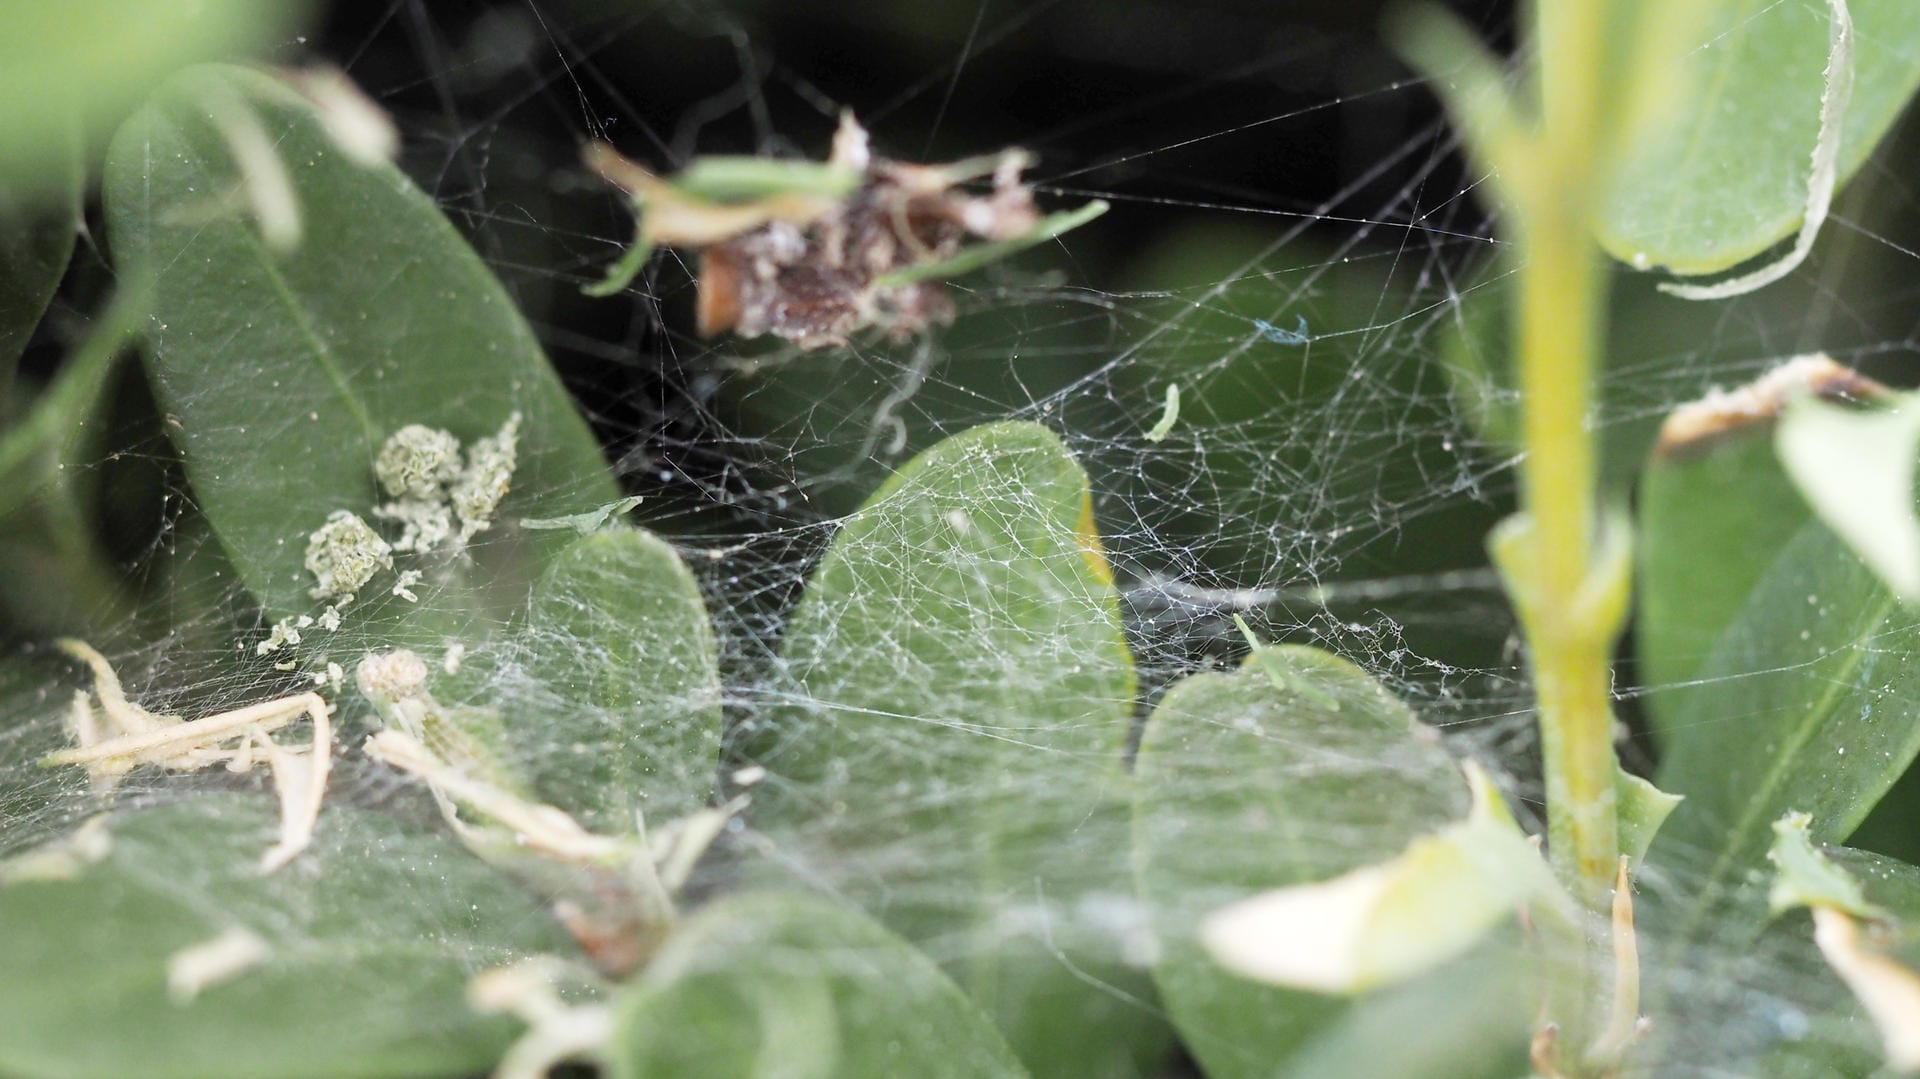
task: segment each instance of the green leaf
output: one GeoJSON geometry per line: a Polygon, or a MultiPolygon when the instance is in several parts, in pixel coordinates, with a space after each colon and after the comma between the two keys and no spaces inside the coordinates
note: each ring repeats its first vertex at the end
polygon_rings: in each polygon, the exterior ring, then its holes
{"type": "MultiPolygon", "coordinates": [[[[1468,951],[1523,905],[1566,903],[1536,844],[1528,841],[1480,766],[1469,763],[1466,774],[1475,799],[1470,816],[1419,836],[1393,858],[1360,867],[1337,877],[1267,890],[1206,915],[1200,940],[1217,962],[1239,975],[1273,985],[1350,995],[1402,983],[1468,951]]],[[[1570,904],[1558,914],[1571,916],[1570,904]]]]}
{"type": "Polygon", "coordinates": [[[270,800],[212,793],[181,804],[105,817],[110,843],[102,859],[82,841],[67,859],[27,856],[0,873],[0,1071],[33,1079],[112,1075],[126,1079],[291,1079],[462,1074],[488,1069],[514,1035],[514,1023],[479,1016],[465,1003],[465,983],[476,971],[534,953],[574,951],[558,925],[513,886],[444,838],[406,832],[385,816],[332,804],[326,809],[312,850],[279,874],[258,873],[258,850],[276,826],[270,800]],[[169,958],[238,929],[266,945],[259,963],[185,1000],[169,991],[169,958]]]}
{"type": "MultiPolygon", "coordinates": [[[[1658,127],[1630,151],[1597,227],[1600,241],[1612,255],[1636,267],[1660,265],[1691,274],[1719,271],[1759,254],[1796,230],[1805,209],[1810,156],[1818,131],[1828,43],[1828,11],[1823,4],[1727,0],[1691,36],[1696,46],[1680,51],[1685,70],[1674,74],[1670,82],[1684,94],[1664,111],[1678,121],[1658,127]]],[[[1842,180],[1856,172],[1920,85],[1920,27],[1907,0],[1849,0],[1856,35],[1853,90],[1844,123],[1838,171],[1842,180]]]]}
{"type": "MultiPolygon", "coordinates": [[[[1203,951],[1195,934],[1201,919],[1228,904],[1271,889],[1329,879],[1399,855],[1411,841],[1463,815],[1467,791],[1449,754],[1390,693],[1353,665],[1316,649],[1287,646],[1257,651],[1233,674],[1204,673],[1181,681],[1166,694],[1147,723],[1137,760],[1134,841],[1137,886],[1160,947],[1154,977],[1189,1049],[1215,1078],[1322,1074],[1305,1067],[1330,1068],[1333,1048],[1311,1049],[1320,1038],[1337,1039],[1347,1021],[1364,1023],[1348,999],[1259,985],[1232,975],[1203,951]]],[[[1397,1037],[1413,1045],[1442,1034],[1446,1013],[1434,1012],[1402,1029],[1397,1037]]],[[[1488,1033],[1483,1060],[1503,1059],[1515,1045],[1488,1033]]],[[[1431,995],[1434,973],[1392,993],[1431,995]]],[[[1494,1007],[1495,1029],[1525,1027],[1494,1007]]],[[[1347,1072],[1367,1075],[1364,1061],[1348,1060],[1347,1072]]]]}
{"type": "Polygon", "coordinates": [[[575,814],[592,829],[631,831],[637,809],[658,826],[706,805],[717,769],[722,725],[716,643],[697,583],[670,546],[649,533],[621,527],[576,540],[557,555],[536,584],[523,644],[534,699],[517,703],[512,680],[486,698],[522,721],[506,725],[509,739],[518,743],[514,758],[542,798],[575,814]]]}
{"type": "Polygon", "coordinates": [[[1786,543],[1809,520],[1809,510],[1782,471],[1772,448],[1772,416],[1751,415],[1698,438],[1662,440],[1645,467],[1639,483],[1635,639],[1638,682],[1651,688],[1647,700],[1653,732],[1664,746],[1672,735],[1686,689],[1677,689],[1696,678],[1716,640],[1733,620],[1786,543]]]}
{"type": "MultiPolygon", "coordinates": [[[[489,540],[513,535],[512,519],[555,516],[617,498],[596,444],[501,286],[428,198],[390,166],[357,164],[335,147],[303,100],[265,76],[241,69],[193,68],[173,78],[115,135],[104,183],[110,238],[121,266],[155,270],[154,316],[147,333],[147,369],[195,494],[257,600],[274,617],[311,612],[311,576],[302,568],[307,536],[339,508],[366,516],[377,499],[372,463],[386,437],[408,423],[444,428],[466,442],[494,434],[515,411],[521,414],[518,468],[489,540]],[[290,175],[302,240],[289,251],[272,250],[234,195],[245,183],[219,126],[239,114],[260,123],[290,175]]],[[[514,545],[488,542],[477,553],[485,560],[514,545]]],[[[505,584],[514,572],[494,564],[492,576],[505,584]]]]}
{"type": "Polygon", "coordinates": [[[1777,867],[1769,902],[1776,912],[1800,906],[1825,909],[1815,914],[1816,926],[1808,926],[1805,915],[1787,914],[1779,928],[1818,942],[1823,969],[1811,979],[1831,998],[1814,1016],[1807,1036],[1769,1056],[1761,1072],[1766,1078],[1863,1075],[1885,1061],[1885,1073],[1910,1074],[1916,1049],[1913,1028],[1920,984],[1920,867],[1854,849],[1815,846],[1805,814],[1791,814],[1774,824],[1776,840],[1769,857],[1777,867]],[[1873,922],[1871,930],[1864,933],[1856,919],[1873,922]],[[1905,1066],[1895,1066],[1890,1057],[1898,1053],[1905,1066]]]}
{"type": "Polygon", "coordinates": [[[83,176],[78,161],[69,157],[64,168],[50,171],[48,178],[49,191],[39,198],[26,198],[0,184],[0,431],[12,417],[12,395],[18,360],[46,310],[70,260],[81,225],[83,176]]]}
{"type": "Polygon", "coordinates": [[[614,1079],[677,1079],[684,1076],[790,1077],[794,1079],[896,1076],[1017,1079],[1027,1074],[991,1022],[932,961],[862,913],[821,898],[762,892],[719,900],[680,925],[643,974],[614,1004],[614,1032],[605,1059],[614,1079]]]}
{"type": "Polygon", "coordinates": [[[0,185],[58,200],[81,146],[96,155],[110,130],[169,72],[183,65],[256,52],[288,35],[302,21],[308,4],[303,1],[264,4],[243,0],[194,0],[186,5],[129,4],[118,0],[78,0],[55,5],[10,3],[0,14],[0,100],[33,105],[10,108],[0,118],[0,185]]]}
{"type": "Polygon", "coordinates": [[[1526,993],[1525,966],[1517,949],[1495,946],[1470,953],[1416,979],[1354,1001],[1335,1021],[1314,1033],[1282,1070],[1256,1070],[1254,1074],[1282,1074],[1311,1079],[1511,1079],[1528,1074],[1526,1054],[1530,1009],[1526,993]]]}
{"type": "Polygon", "coordinates": [[[1857,880],[1824,855],[1810,839],[1810,817],[1802,813],[1790,813],[1773,823],[1774,839],[1767,858],[1775,865],[1775,878],[1769,894],[1769,906],[1776,914],[1797,907],[1824,906],[1833,907],[1864,918],[1879,918],[1886,914],[1867,900],[1857,880]]]}
{"type": "Polygon", "coordinates": [[[1664,792],[1647,779],[1619,769],[1615,784],[1620,850],[1637,864],[1643,860],[1648,849],[1664,823],[1685,797],[1664,792]]]}
{"type": "Polygon", "coordinates": [[[60,488],[64,496],[65,480],[60,474],[65,464],[75,462],[70,448],[80,441],[86,423],[95,411],[110,371],[144,318],[148,296],[137,289],[116,299],[85,342],[73,355],[20,423],[0,431],[0,519],[6,518],[49,488],[60,488]]]}
{"type": "Polygon", "coordinates": [[[771,834],[787,859],[820,874],[911,940],[933,944],[957,981],[995,1015],[1035,1075],[1127,1075],[1158,1044],[1160,1027],[1123,995],[1142,982],[1113,961],[1121,944],[1077,912],[1118,892],[1125,875],[1122,762],[1135,684],[1109,571],[1094,534],[1086,475],[1051,432],[1032,423],[981,426],[947,440],[910,462],[843,525],[802,595],[781,649],[793,697],[772,713],[757,757],[773,774],[759,792],[754,822],[771,834]]]}
{"type": "Polygon", "coordinates": [[[1791,809],[1809,813],[1814,821],[1813,838],[1824,843],[1845,838],[1920,752],[1920,727],[1907,721],[1920,697],[1920,628],[1879,580],[1817,521],[1798,531],[1757,584],[1698,672],[1696,684],[1675,692],[1677,702],[1658,779],[1660,788],[1686,796],[1655,843],[1655,859],[1705,856],[1704,879],[1694,891],[1692,923],[1723,899],[1728,886],[1761,863],[1772,822],[1791,809]]]}

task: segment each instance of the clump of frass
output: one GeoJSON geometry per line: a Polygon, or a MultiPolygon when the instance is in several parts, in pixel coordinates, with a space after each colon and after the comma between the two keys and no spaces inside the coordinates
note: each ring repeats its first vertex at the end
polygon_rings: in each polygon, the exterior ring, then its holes
{"type": "Polygon", "coordinates": [[[414,423],[401,428],[387,439],[375,461],[375,475],[383,490],[392,498],[430,500],[442,498],[442,488],[454,481],[460,470],[460,445],[455,436],[444,430],[414,423]]]}
{"type": "Polygon", "coordinates": [[[308,593],[316,599],[323,599],[348,596],[358,592],[376,575],[393,567],[392,549],[365,520],[350,511],[336,510],[329,517],[326,523],[310,535],[305,558],[305,568],[315,576],[316,584],[308,593]]]}
{"type": "Polygon", "coordinates": [[[517,459],[517,437],[521,416],[517,412],[512,414],[496,435],[476,441],[468,451],[466,466],[454,482],[451,491],[452,506],[461,523],[459,538],[462,543],[490,527],[495,512],[509,490],[517,459]]]}
{"type": "Polygon", "coordinates": [[[446,430],[415,424],[401,428],[386,440],[375,462],[376,478],[389,499],[372,511],[377,519],[399,522],[403,530],[392,546],[396,552],[429,552],[451,542],[462,544],[489,526],[500,503],[508,491],[516,463],[519,414],[515,412],[495,435],[478,440],[466,451],[464,465],[459,440],[446,430]]]}

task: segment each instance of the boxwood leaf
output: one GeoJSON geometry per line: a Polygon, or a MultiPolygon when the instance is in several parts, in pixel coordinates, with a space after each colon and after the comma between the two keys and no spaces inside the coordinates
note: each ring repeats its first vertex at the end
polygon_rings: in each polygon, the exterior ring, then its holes
{"type": "Polygon", "coordinates": [[[258,849],[275,827],[271,801],[246,795],[210,794],[179,804],[112,815],[60,851],[27,852],[0,873],[0,1068],[24,1079],[117,1076],[127,1079],[291,1079],[460,1074],[488,1068],[514,1036],[514,1024],[471,1012],[464,997],[467,978],[483,968],[539,952],[571,953],[572,944],[531,899],[445,838],[408,832],[386,816],[334,804],[327,809],[312,849],[281,874],[258,873],[258,849]],[[170,986],[170,969],[181,953],[229,934],[251,936],[258,951],[224,978],[170,986]]]}
{"type": "MultiPolygon", "coordinates": [[[[1676,51],[1688,70],[1672,81],[1688,95],[1672,104],[1673,125],[1659,125],[1628,157],[1600,218],[1598,237],[1612,255],[1639,268],[1657,264],[1691,274],[1716,272],[1753,257],[1795,231],[1805,208],[1810,156],[1818,132],[1828,44],[1828,12],[1824,4],[1732,0],[1709,5],[1710,15],[1693,33],[1699,47],[1676,51]]],[[[1844,121],[1838,168],[1842,180],[1856,172],[1920,85],[1920,29],[1906,0],[1849,0],[1855,35],[1853,91],[1844,121]]]]}
{"type": "Polygon", "coordinates": [[[502,709],[539,715],[538,722],[509,723],[506,731],[518,750],[514,757],[542,798],[579,816],[591,829],[632,830],[637,809],[659,825],[705,805],[718,767],[722,724],[715,638],[697,583],[670,545],[649,533],[621,526],[575,540],[557,554],[536,584],[522,644],[532,682],[508,678],[485,697],[502,709]],[[516,701],[516,687],[534,699],[516,701]]]}
{"type": "Polygon", "coordinates": [[[1027,1074],[992,1023],[933,961],[865,915],[842,904],[797,894],[751,893],[717,901],[681,925],[642,975],[614,1004],[614,1033],[605,1058],[615,1079],[691,1076],[826,1077],[834,1076],[1022,1077],[1027,1074]]]}
{"type": "Polygon", "coordinates": [[[335,146],[301,98],[261,73],[207,66],[173,76],[122,128],[110,146],[105,185],[109,237],[120,265],[154,270],[154,315],[147,329],[147,370],[195,494],[254,595],[272,617],[311,612],[311,578],[303,568],[306,536],[340,508],[366,516],[377,498],[372,463],[385,438],[408,423],[443,428],[467,443],[492,434],[515,412],[521,413],[518,466],[491,539],[520,517],[550,517],[613,501],[616,494],[596,444],[503,289],[429,199],[389,165],[356,163],[335,146]],[[265,131],[289,176],[302,238],[291,250],[272,249],[234,195],[247,183],[222,132],[235,116],[249,116],[265,131]]]}
{"type": "Polygon", "coordinates": [[[1772,438],[1782,405],[1791,396],[1809,393],[1835,400],[1874,400],[1886,397],[1886,388],[1820,355],[1795,359],[1748,385],[1681,406],[1670,415],[1639,479],[1638,594],[1635,627],[1639,682],[1651,688],[1648,701],[1653,730],[1663,741],[1678,718],[1679,687],[1696,677],[1706,657],[1786,543],[1812,514],[1781,466],[1772,438]]]}
{"type": "Polygon", "coordinates": [[[1000,423],[954,435],[910,462],[843,525],[803,593],[781,649],[788,678],[757,755],[770,771],[754,818],[790,859],[832,876],[833,884],[911,940],[930,945],[957,980],[999,1020],[1030,1069],[1049,1076],[1132,1074],[1133,1061],[1157,1047],[1160,1027],[1123,994],[1144,979],[1113,968],[1122,943],[1081,912],[1114,906],[1124,885],[1123,753],[1134,692],[1133,665],[1121,635],[1116,596],[1092,523],[1087,477],[1052,432],[1031,423],[1000,423]]]}
{"type": "MultiPolygon", "coordinates": [[[[1366,1055],[1380,1049],[1341,1032],[1379,997],[1350,999],[1254,984],[1231,974],[1203,951],[1196,934],[1203,918],[1229,904],[1271,889],[1327,879],[1397,856],[1412,840],[1460,817],[1467,809],[1466,787],[1452,758],[1399,701],[1360,669],[1330,654],[1296,645],[1258,650],[1234,674],[1208,673],[1186,678],[1167,693],[1148,721],[1139,752],[1134,820],[1135,878],[1160,950],[1154,978],[1188,1048],[1215,1079],[1275,1075],[1370,1074],[1366,1055]]],[[[1496,1017],[1474,1059],[1492,1067],[1524,1041],[1525,1020],[1479,1002],[1465,1011],[1496,1017]]],[[[1461,988],[1447,966],[1391,992],[1432,1000],[1431,978],[1461,988]]],[[[1457,1018],[1451,1006],[1418,1019],[1437,1037],[1457,1018]]],[[[1421,1026],[1408,1026],[1396,1036],[1409,1044],[1425,1041],[1421,1026]]],[[[1511,984],[1473,983],[1476,990],[1511,992],[1511,984]]],[[[1417,1072],[1423,1075],[1483,1075],[1470,1069],[1417,1072]]],[[[1398,1015],[1405,1007],[1381,1004],[1398,1015]]]]}
{"type": "Polygon", "coordinates": [[[1791,809],[1811,814],[1816,842],[1844,840],[1920,751],[1920,727],[1907,721],[1920,697],[1920,628],[1879,579],[1818,521],[1803,525],[1768,569],[1699,669],[1695,684],[1676,691],[1676,707],[1658,777],[1659,787],[1685,797],[1654,844],[1654,858],[1705,857],[1704,876],[1691,898],[1693,924],[1726,898],[1727,887],[1761,864],[1772,822],[1791,809]]]}

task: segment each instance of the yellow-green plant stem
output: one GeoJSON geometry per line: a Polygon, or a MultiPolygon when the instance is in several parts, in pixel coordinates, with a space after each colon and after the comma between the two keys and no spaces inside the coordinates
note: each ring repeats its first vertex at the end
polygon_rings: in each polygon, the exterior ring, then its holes
{"type": "MultiPolygon", "coordinates": [[[[1528,526],[1522,551],[1525,596],[1520,596],[1537,696],[1547,791],[1551,858],[1569,886],[1589,910],[1605,911],[1610,903],[1618,852],[1608,653],[1619,626],[1602,622],[1591,598],[1596,582],[1596,453],[1587,415],[1607,284],[1577,199],[1545,196],[1521,210],[1516,237],[1526,260],[1519,273],[1520,302],[1517,313],[1525,454],[1521,467],[1521,502],[1528,526]]],[[[1587,181],[1550,169],[1576,185],[1587,181]]]]}

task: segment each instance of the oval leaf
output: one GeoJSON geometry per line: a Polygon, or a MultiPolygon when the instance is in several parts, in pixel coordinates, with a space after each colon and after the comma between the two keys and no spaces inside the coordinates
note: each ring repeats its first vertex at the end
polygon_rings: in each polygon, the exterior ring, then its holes
{"type": "Polygon", "coordinates": [[[130,1079],[295,1079],[459,1074],[489,1068],[514,1036],[515,1023],[473,1013],[464,999],[467,978],[484,968],[538,952],[572,952],[571,943],[530,899],[447,839],[405,832],[389,817],[330,805],[310,851],[281,874],[260,875],[257,852],[276,827],[270,802],[242,795],[206,795],[181,804],[100,818],[59,848],[30,852],[0,872],[0,1071],[33,1079],[113,1075],[130,1079]]]}
{"type": "Polygon", "coordinates": [[[542,798],[579,816],[590,829],[631,831],[636,811],[646,811],[650,823],[664,823],[700,808],[711,794],[718,765],[722,724],[716,643],[697,583],[671,547],[650,533],[622,527],[578,539],[559,552],[536,585],[522,646],[532,683],[510,678],[485,696],[504,711],[538,717],[506,726],[518,752],[514,758],[542,798]],[[515,702],[516,688],[536,699],[515,702]]]}
{"type": "Polygon", "coordinates": [[[1785,545],[1811,516],[1810,510],[1782,468],[1772,438],[1785,401],[1807,393],[1830,399],[1869,400],[1886,396],[1885,388],[1822,355],[1795,359],[1749,384],[1681,406],[1668,419],[1639,480],[1638,586],[1635,625],[1639,680],[1653,690],[1648,699],[1654,733],[1664,739],[1677,719],[1678,686],[1695,678],[1706,657],[1785,545]]]}
{"type": "MultiPolygon", "coordinates": [[[[1818,134],[1828,41],[1828,13],[1824,4],[1747,0],[1708,4],[1712,14],[1694,34],[1698,47],[1676,51],[1687,69],[1671,81],[1688,93],[1669,110],[1678,120],[1632,150],[1603,211],[1597,234],[1612,255],[1637,267],[1664,266],[1689,274],[1712,273],[1753,257],[1795,231],[1805,211],[1810,158],[1818,134]]],[[[1855,34],[1853,91],[1844,120],[1838,166],[1842,180],[1856,172],[1920,85],[1920,25],[1908,0],[1849,0],[1855,34]]]]}
{"type": "MultiPolygon", "coordinates": [[[[1202,950],[1196,932],[1203,918],[1227,905],[1276,888],[1330,879],[1397,855],[1414,839],[1463,815],[1467,793],[1452,759],[1401,703],[1358,668],[1319,650],[1292,646],[1257,650],[1234,674],[1201,674],[1170,689],[1148,721],[1138,757],[1134,825],[1136,880],[1161,949],[1154,977],[1188,1047],[1216,1079],[1325,1073],[1295,1069],[1296,1055],[1330,1066],[1306,1047],[1346,1021],[1355,1006],[1346,999],[1255,984],[1229,973],[1202,950]]],[[[1488,1059],[1501,1057],[1510,1046],[1489,1047],[1488,1059]]],[[[1418,1041],[1420,1032],[1408,1028],[1400,1037],[1418,1041]]],[[[1348,1065],[1367,1073],[1362,1060],[1348,1065]]]]}
{"type": "Polygon", "coordinates": [[[1824,525],[1805,524],[1769,568],[1698,671],[1696,684],[1675,691],[1676,707],[1658,777],[1660,788],[1686,796],[1655,843],[1655,858],[1705,857],[1705,879],[1693,894],[1694,924],[1726,897],[1727,886],[1761,864],[1772,822],[1791,809],[1812,814],[1816,841],[1844,840],[1920,752],[1920,727],[1907,721],[1920,698],[1920,628],[1879,580],[1824,525]]]}
{"type": "Polygon", "coordinates": [[[105,191],[109,232],[120,265],[154,270],[154,316],[146,334],[148,372],[196,496],[255,596],[273,617],[313,612],[312,577],[304,568],[306,537],[342,508],[367,517],[377,498],[373,462],[387,436],[410,423],[446,429],[465,443],[492,435],[516,412],[521,414],[517,467],[493,537],[517,517],[549,517],[612,501],[616,494],[596,445],[503,289],[429,199],[389,165],[357,163],[333,144],[302,98],[257,72],[211,67],[188,70],[170,80],[116,135],[107,161],[105,191]],[[290,251],[270,246],[242,194],[274,183],[270,166],[236,164],[233,130],[251,124],[265,133],[284,172],[301,239],[290,251]]]}
{"type": "Polygon", "coordinates": [[[1112,967],[1122,942],[1079,912],[1113,907],[1125,878],[1122,759],[1135,686],[1112,583],[1092,525],[1086,476],[1052,433],[1034,424],[1006,423],[980,427],[948,439],[909,463],[842,527],[808,586],[789,626],[782,654],[795,702],[775,710],[759,758],[770,771],[755,818],[809,874],[823,872],[910,940],[931,943],[956,979],[1000,1021],[1033,1072],[1053,1076],[1127,1074],[1160,1036],[1142,1008],[1093,980],[1142,981],[1112,967]]]}
{"type": "Polygon", "coordinates": [[[901,1075],[963,1079],[994,1076],[1016,1079],[1027,1074],[991,1022],[930,959],[859,912],[817,897],[768,893],[722,899],[681,925],[636,983],[616,1001],[613,1036],[605,1057],[615,1079],[676,1079],[683,1076],[793,1077],[797,1079],[901,1075]]]}

